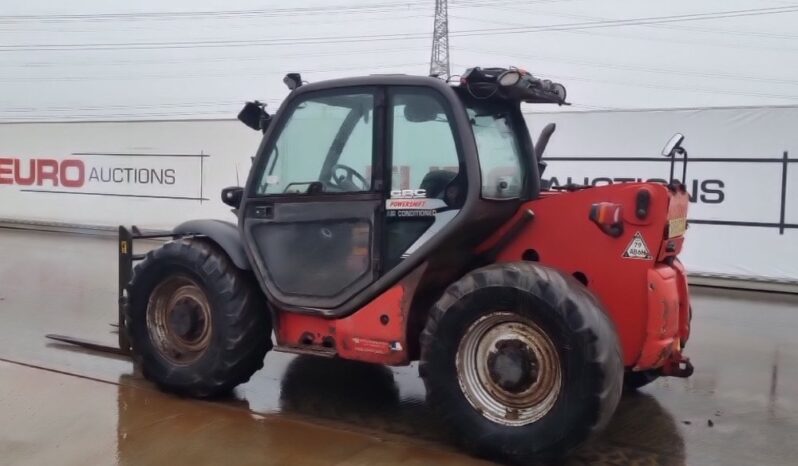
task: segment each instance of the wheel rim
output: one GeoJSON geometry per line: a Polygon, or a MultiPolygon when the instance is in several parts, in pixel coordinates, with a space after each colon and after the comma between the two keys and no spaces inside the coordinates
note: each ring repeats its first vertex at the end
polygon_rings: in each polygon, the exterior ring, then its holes
{"type": "Polygon", "coordinates": [[[486,418],[501,425],[520,426],[535,422],[548,413],[557,401],[562,384],[562,372],[559,354],[553,342],[539,326],[531,320],[513,313],[500,311],[483,316],[467,329],[459,344],[456,359],[456,363],[459,385],[469,403],[486,418]]]}
{"type": "Polygon", "coordinates": [[[212,334],[210,304],[204,292],[196,282],[186,276],[175,276],[162,281],[152,292],[147,309],[147,326],[150,338],[161,355],[175,365],[186,365],[194,362],[202,356],[209,345],[212,334]]]}

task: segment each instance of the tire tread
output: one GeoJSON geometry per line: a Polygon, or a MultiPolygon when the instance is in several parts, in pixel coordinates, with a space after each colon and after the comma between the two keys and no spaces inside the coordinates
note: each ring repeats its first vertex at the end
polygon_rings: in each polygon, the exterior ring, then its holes
{"type": "Polygon", "coordinates": [[[271,348],[271,327],[267,313],[263,308],[265,301],[252,276],[237,268],[221,249],[206,240],[198,238],[182,238],[165,243],[162,247],[151,250],[135,268],[127,288],[128,301],[125,307],[126,330],[131,344],[134,360],[142,370],[144,376],[166,390],[179,394],[202,398],[212,397],[226,393],[239,384],[247,382],[256,371],[262,368],[265,355],[271,348]],[[153,350],[148,337],[131,330],[131,323],[138,318],[144,318],[149,297],[157,277],[164,274],[164,269],[177,262],[194,266],[194,272],[201,277],[207,293],[216,294],[216,303],[223,302],[221,309],[212,310],[214,320],[221,319],[225,328],[223,340],[214,360],[189,378],[183,372],[164,370],[158,362],[154,361],[153,350]]]}
{"type": "MultiPolygon", "coordinates": [[[[419,371],[427,389],[427,398],[449,425],[458,428],[456,416],[445,407],[450,406],[451,393],[441,388],[433,372],[437,369],[431,366],[434,353],[439,350],[439,333],[444,319],[457,303],[476,291],[487,287],[508,287],[526,292],[546,302],[557,312],[561,314],[571,331],[590,346],[588,352],[590,359],[587,364],[591,373],[600,379],[598,387],[592,394],[589,402],[592,407],[589,411],[593,415],[580,426],[566,426],[568,435],[555,445],[549,445],[533,451],[527,445],[502,445],[500,454],[534,460],[547,460],[559,458],[607,425],[617,406],[622,390],[623,368],[620,347],[614,325],[595,296],[577,280],[557,270],[529,262],[495,264],[472,271],[448,287],[432,308],[420,337],[421,356],[419,371]]],[[[459,434],[465,445],[474,449],[479,454],[495,454],[497,448],[484,432],[469,432],[460,430],[459,434]]]]}

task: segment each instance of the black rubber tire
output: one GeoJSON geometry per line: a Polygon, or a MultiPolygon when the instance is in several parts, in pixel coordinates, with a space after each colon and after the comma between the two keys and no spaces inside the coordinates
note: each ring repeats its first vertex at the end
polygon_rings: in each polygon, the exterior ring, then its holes
{"type": "Polygon", "coordinates": [[[144,376],[166,391],[192,397],[205,398],[226,394],[236,386],[249,380],[252,375],[263,366],[264,355],[272,348],[270,318],[263,295],[252,275],[238,269],[224,252],[208,241],[195,238],[184,238],[169,242],[151,252],[135,267],[131,281],[127,288],[126,325],[135,361],[141,368],[144,376]],[[163,356],[151,339],[146,317],[151,293],[161,281],[176,274],[186,275],[198,284],[210,303],[211,337],[207,347],[198,359],[185,365],[178,365],[163,356]]]}
{"type": "Polygon", "coordinates": [[[449,287],[433,307],[421,337],[421,355],[420,372],[427,390],[427,401],[453,430],[464,446],[481,456],[514,462],[552,461],[563,457],[607,424],[615,411],[622,392],[623,365],[619,342],[613,323],[594,296],[577,280],[556,270],[528,262],[491,265],[471,272],[449,287]],[[515,427],[492,422],[471,406],[460,387],[455,360],[460,340],[470,325],[482,316],[496,310],[518,313],[532,320],[544,330],[557,348],[563,373],[563,383],[555,404],[543,417],[533,423],[515,427]]]}

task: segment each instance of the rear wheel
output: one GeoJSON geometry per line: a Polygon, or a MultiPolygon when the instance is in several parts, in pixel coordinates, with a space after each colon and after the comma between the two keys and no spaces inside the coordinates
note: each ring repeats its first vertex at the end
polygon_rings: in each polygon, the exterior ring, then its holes
{"type": "Polygon", "coordinates": [[[126,325],[135,359],[142,369],[144,376],[166,390],[196,397],[208,397],[222,394],[249,379],[253,373],[262,367],[265,354],[271,347],[271,329],[265,301],[251,276],[236,268],[225,254],[207,241],[196,239],[179,239],[150,252],[136,268],[127,290],[126,325]]]}
{"type": "Polygon", "coordinates": [[[528,263],[497,264],[474,271],[449,287],[433,308],[421,339],[421,373],[427,388],[429,402],[456,432],[464,445],[483,455],[515,461],[551,460],[563,456],[608,422],[620,398],[623,369],[618,340],[611,322],[589,291],[574,279],[555,270],[528,263]]]}
{"type": "Polygon", "coordinates": [[[551,339],[533,320],[511,312],[495,311],[482,316],[466,330],[459,343],[456,356],[456,366],[460,387],[471,406],[491,421],[505,426],[524,425],[538,420],[550,411],[556,401],[562,386],[562,368],[557,349],[551,339]]]}

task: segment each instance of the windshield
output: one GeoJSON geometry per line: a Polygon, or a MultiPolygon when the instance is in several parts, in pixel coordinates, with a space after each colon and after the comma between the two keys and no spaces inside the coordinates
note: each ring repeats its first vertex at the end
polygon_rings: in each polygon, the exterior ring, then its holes
{"type": "Polygon", "coordinates": [[[523,189],[524,177],[522,160],[523,154],[521,145],[515,130],[516,125],[513,109],[507,102],[491,99],[480,99],[465,94],[462,99],[466,107],[476,141],[482,177],[482,197],[490,199],[507,199],[519,197],[523,189]]]}
{"type": "Polygon", "coordinates": [[[306,94],[300,102],[290,107],[289,115],[272,147],[267,163],[261,173],[257,191],[258,195],[308,194],[323,192],[365,192],[371,189],[370,167],[373,163],[373,104],[373,93],[369,90],[347,90],[306,94]]]}

